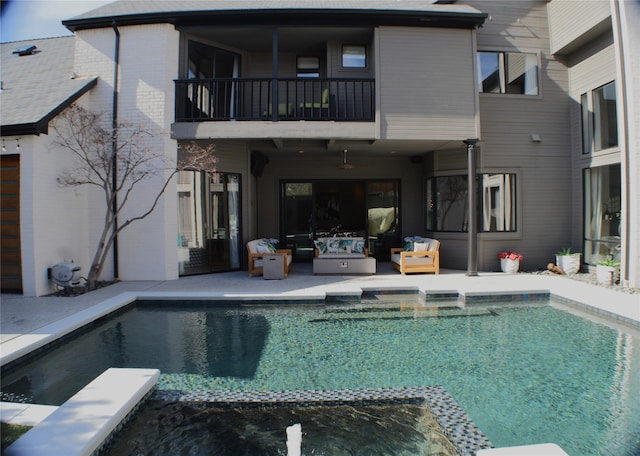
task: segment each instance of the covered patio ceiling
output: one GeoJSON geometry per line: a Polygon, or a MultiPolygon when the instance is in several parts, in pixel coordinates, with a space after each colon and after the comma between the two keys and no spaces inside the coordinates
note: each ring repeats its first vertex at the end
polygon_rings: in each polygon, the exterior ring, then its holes
{"type": "Polygon", "coordinates": [[[342,153],[346,148],[351,156],[356,157],[379,156],[395,155],[400,156],[411,156],[422,155],[428,152],[439,150],[464,149],[463,138],[458,141],[446,140],[386,140],[382,141],[354,140],[271,139],[271,140],[250,141],[249,145],[252,150],[257,150],[263,153],[268,157],[279,158],[284,158],[288,156],[304,155],[309,156],[324,156],[342,153]]]}

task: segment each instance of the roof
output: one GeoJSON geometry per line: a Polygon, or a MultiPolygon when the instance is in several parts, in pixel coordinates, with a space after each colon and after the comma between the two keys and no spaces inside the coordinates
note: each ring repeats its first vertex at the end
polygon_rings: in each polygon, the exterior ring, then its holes
{"type": "Polygon", "coordinates": [[[2,136],[47,133],[49,121],[98,82],[96,77],[72,77],[74,60],[75,36],[13,42],[0,44],[0,79],[2,83],[2,90],[0,94],[0,123],[2,136]],[[17,49],[23,49],[32,46],[37,47],[33,53],[21,56],[13,52],[17,49]]]}
{"type": "Polygon", "coordinates": [[[229,24],[230,19],[236,23],[245,23],[249,24],[262,23],[276,24],[281,23],[300,23],[301,18],[305,18],[306,23],[328,21],[332,23],[347,19],[394,25],[403,22],[410,25],[463,27],[470,28],[481,26],[488,15],[472,7],[461,4],[439,3],[433,0],[194,0],[121,0],[107,4],[63,22],[72,31],[91,28],[111,27],[115,18],[118,25],[131,25],[147,23],[172,23],[177,25],[194,21],[206,21],[211,25],[217,24],[216,19],[222,24],[229,24]]]}

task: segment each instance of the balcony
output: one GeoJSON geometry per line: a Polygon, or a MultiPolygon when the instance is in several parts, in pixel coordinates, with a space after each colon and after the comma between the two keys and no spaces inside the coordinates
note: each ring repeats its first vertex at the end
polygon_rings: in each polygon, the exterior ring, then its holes
{"type": "Polygon", "coordinates": [[[186,79],[176,80],[176,122],[239,121],[341,121],[373,122],[375,115],[375,79],[299,78],[282,79],[264,78],[215,78],[213,79],[186,79]]]}

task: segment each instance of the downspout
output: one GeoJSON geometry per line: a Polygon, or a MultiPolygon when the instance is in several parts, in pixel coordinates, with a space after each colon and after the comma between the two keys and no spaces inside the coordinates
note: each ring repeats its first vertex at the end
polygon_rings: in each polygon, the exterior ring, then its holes
{"type": "Polygon", "coordinates": [[[112,162],[112,187],[114,191],[112,205],[112,211],[114,215],[114,221],[113,230],[114,234],[113,247],[113,274],[114,278],[118,278],[119,274],[119,266],[117,226],[118,226],[117,211],[118,204],[117,197],[117,138],[118,116],[118,90],[119,67],[120,45],[120,34],[114,19],[112,26],[115,34],[114,51],[113,97],[112,108],[112,155],[114,158],[112,162]]]}

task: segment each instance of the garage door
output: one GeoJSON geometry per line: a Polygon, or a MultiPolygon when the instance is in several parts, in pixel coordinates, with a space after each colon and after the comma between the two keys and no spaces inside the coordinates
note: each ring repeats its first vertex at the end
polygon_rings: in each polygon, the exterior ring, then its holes
{"type": "Polygon", "coordinates": [[[19,155],[0,156],[0,284],[2,292],[22,292],[21,258],[19,197],[20,191],[19,155]]]}

